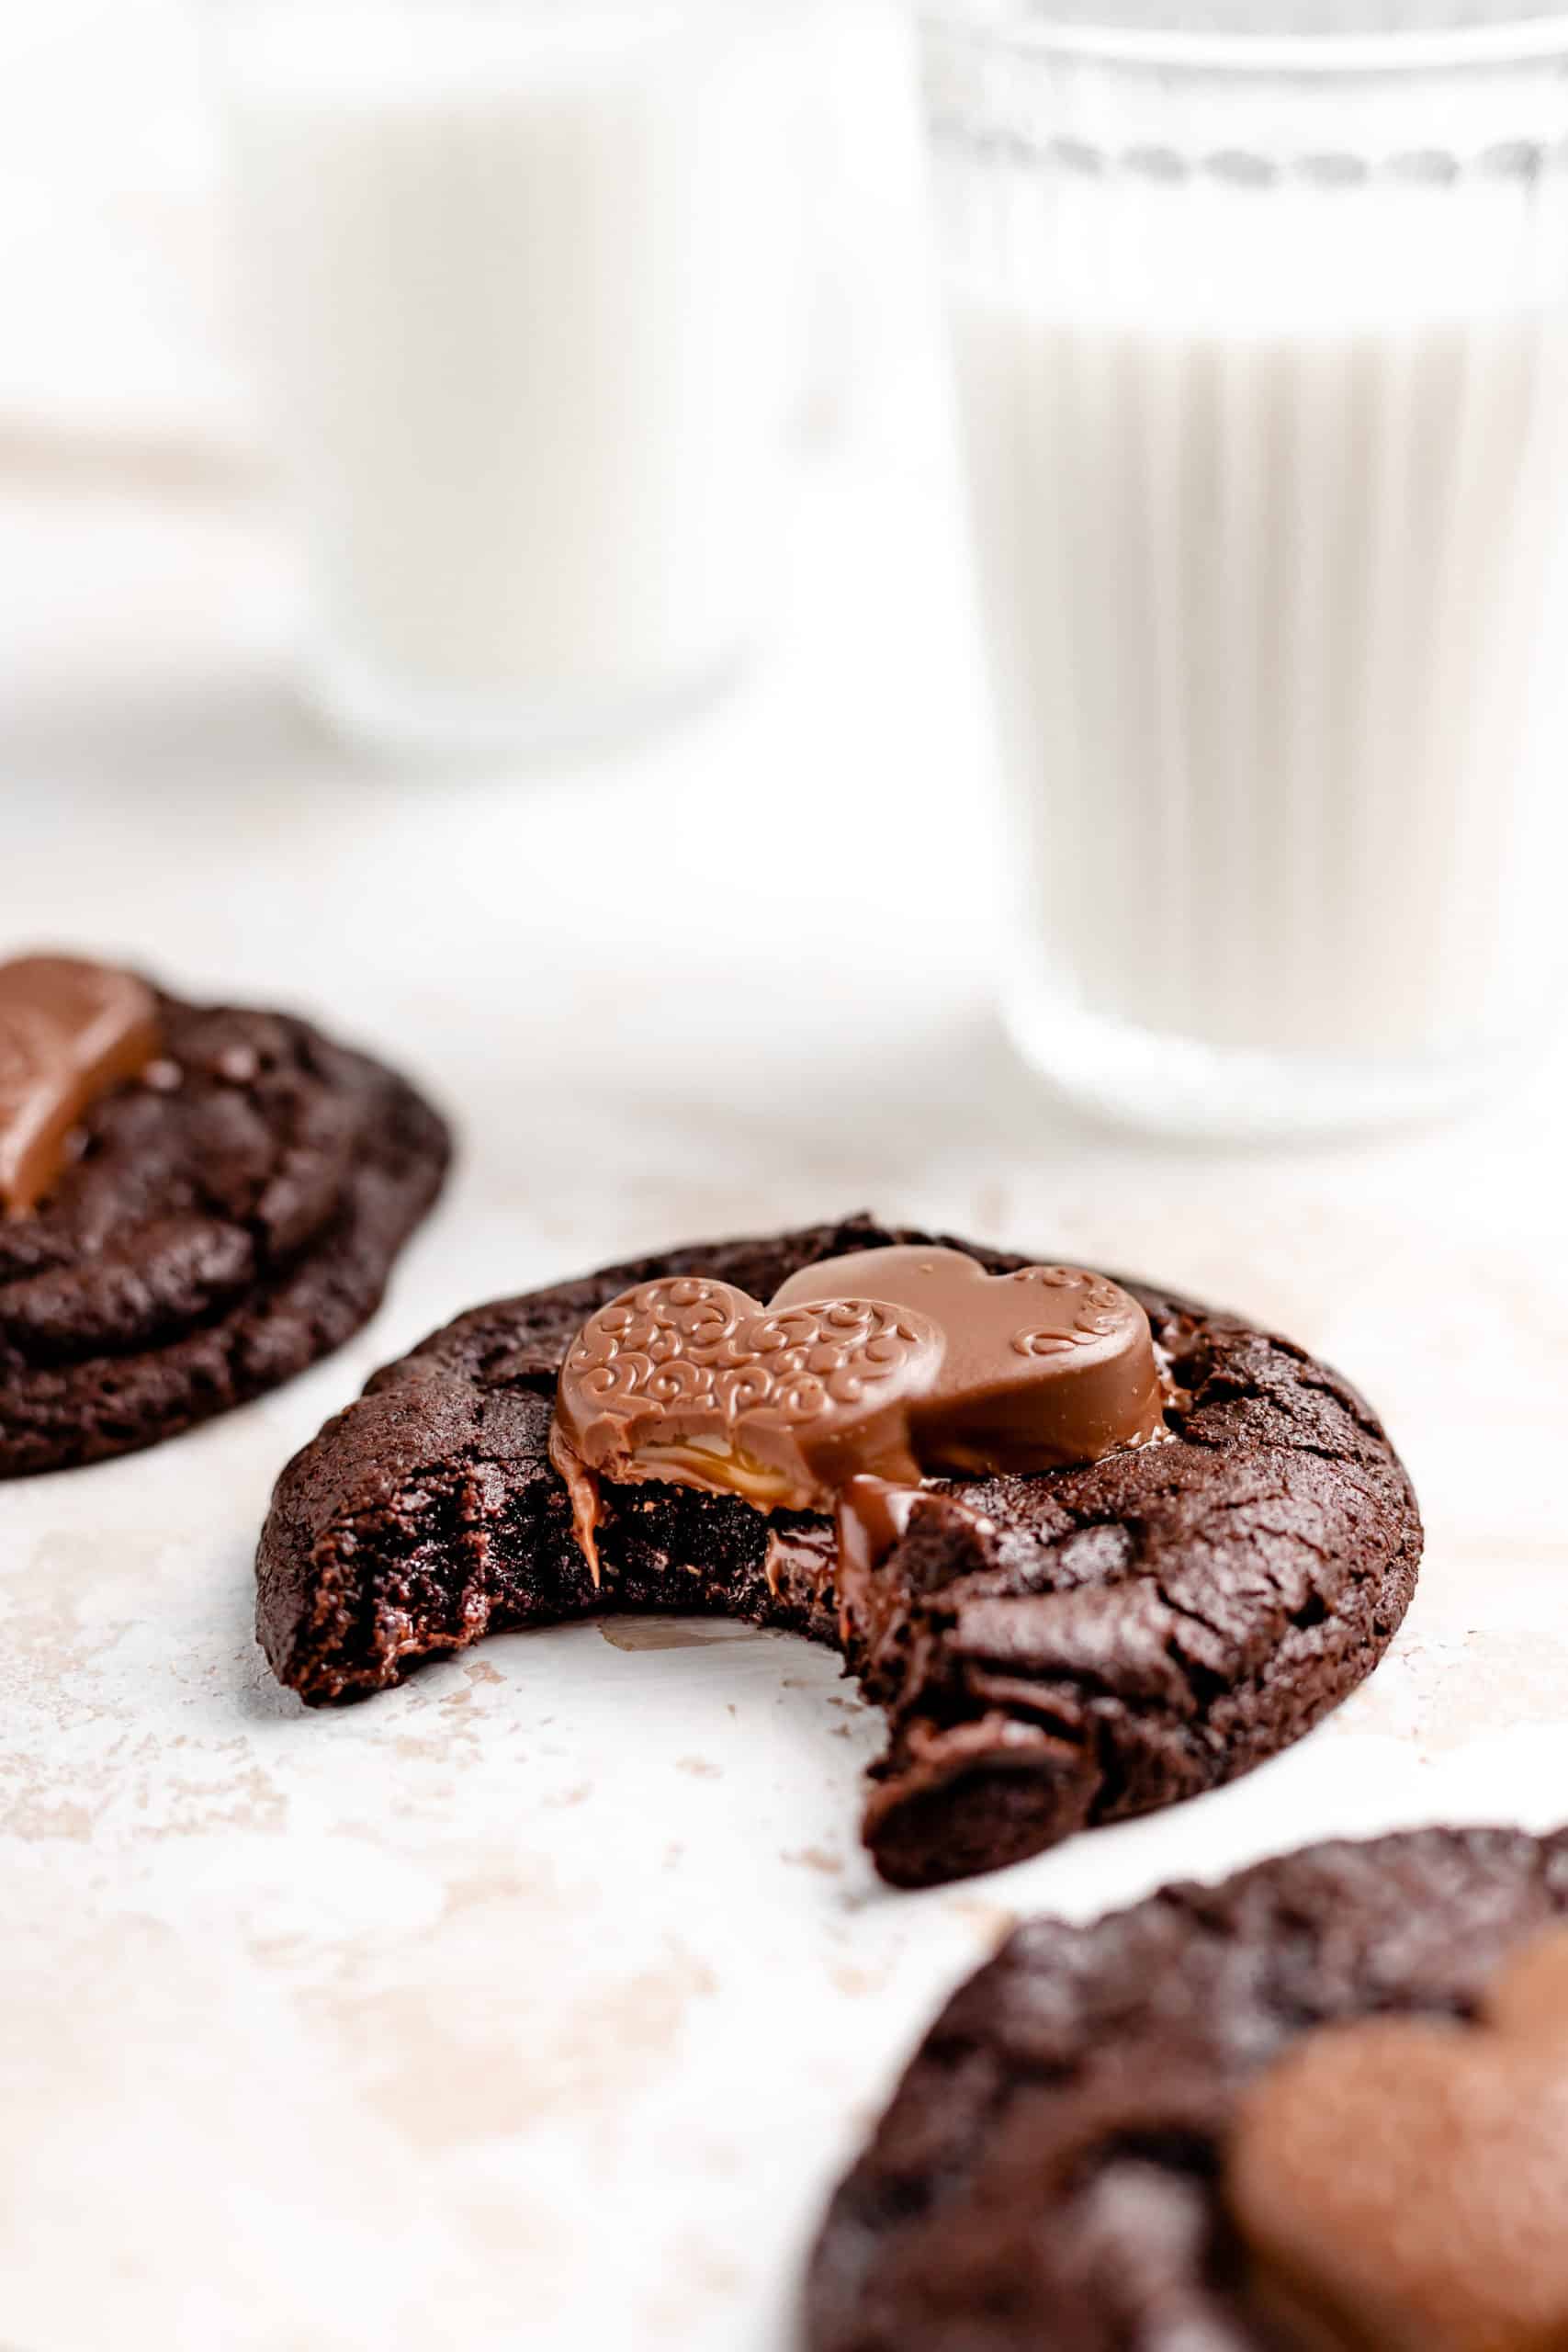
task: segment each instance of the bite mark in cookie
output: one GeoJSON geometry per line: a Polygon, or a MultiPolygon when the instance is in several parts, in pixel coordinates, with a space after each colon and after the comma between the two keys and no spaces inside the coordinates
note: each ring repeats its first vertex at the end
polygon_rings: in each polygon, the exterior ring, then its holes
{"type": "Polygon", "coordinates": [[[623,1294],[671,1281],[724,1284],[750,1302],[779,1301],[797,1276],[842,1291],[830,1261],[882,1249],[960,1250],[995,1277],[1020,1272],[1027,1261],[861,1219],[760,1239],[694,1246],[474,1311],[385,1371],[281,1476],[258,1553],[258,1632],[276,1674],[313,1706],[358,1700],[483,1634],[617,1611],[713,1611],[801,1633],[836,1646],[889,1724],[889,1747],[874,1771],[863,1833],[885,1878],[925,1885],[1018,1860],[1079,1829],[1171,1804],[1235,1777],[1303,1735],[1372,1668],[1408,1605],[1422,1538],[1409,1483],[1371,1410],[1337,1375],[1287,1342],[1147,1285],[1126,1285],[1170,1374],[1163,1439],[1036,1473],[931,1476],[884,1510],[876,1488],[845,1487],[839,1512],[759,1510],[739,1494],[657,1479],[579,1481],[575,1498],[550,1458],[560,1370],[587,1324],[623,1294]],[[578,1538],[588,1513],[601,1581],[578,1538]],[[844,1514],[869,1521],[842,1547],[844,1514]]]}

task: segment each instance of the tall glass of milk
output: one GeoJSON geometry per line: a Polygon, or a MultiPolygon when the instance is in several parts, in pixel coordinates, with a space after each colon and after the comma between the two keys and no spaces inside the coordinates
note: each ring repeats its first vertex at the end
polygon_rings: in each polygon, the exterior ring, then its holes
{"type": "Polygon", "coordinates": [[[977,561],[1017,854],[1008,1022],[1026,1058],[1061,1087],[1116,1116],[1193,1134],[1305,1135],[1425,1115],[1465,1099],[1530,1047],[1561,986],[1568,931],[1568,6],[1461,0],[926,0],[923,56],[977,561]]]}
{"type": "Polygon", "coordinates": [[[795,24],[789,0],[227,0],[214,17],[254,347],[315,588],[308,664],[319,700],[352,730],[395,747],[457,752],[600,732],[679,699],[721,675],[747,646],[770,598],[784,442],[800,378],[801,200],[795,24]]]}

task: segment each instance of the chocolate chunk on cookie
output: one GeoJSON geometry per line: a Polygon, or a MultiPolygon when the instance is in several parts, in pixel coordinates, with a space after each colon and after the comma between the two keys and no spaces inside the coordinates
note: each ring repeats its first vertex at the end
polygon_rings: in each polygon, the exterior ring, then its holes
{"type": "MultiPolygon", "coordinates": [[[[748,1331],[752,1304],[811,1294],[810,1269],[884,1249],[961,1250],[993,1276],[1022,1272],[1026,1261],[857,1219],[778,1237],[686,1248],[472,1312],[387,1370],[283,1472],[259,1547],[259,1635],[276,1673],[313,1706],[357,1700],[397,1682],[420,1660],[494,1633],[619,1610],[719,1612],[832,1643],[889,1721],[889,1748],[875,1770],[863,1834],[883,1875],[900,1885],[936,1883],[1021,1859],[1079,1829],[1173,1803],[1232,1779],[1304,1733],[1372,1668],[1399,1623],[1412,1592],[1422,1532],[1409,1482],[1374,1416],[1338,1377],[1285,1341],[1145,1285],[1129,1285],[1162,1366],[1163,1425],[1150,1442],[1136,1382],[1117,1374],[1125,1419],[1110,1427],[1095,1365],[1136,1361],[1114,1285],[1087,1339],[1077,1421],[1119,1449],[1035,1473],[927,1476],[918,1487],[858,1476],[841,1496],[838,1527],[825,1510],[760,1509],[746,1495],[650,1477],[601,1477],[577,1492],[554,1419],[561,1366],[589,1334],[588,1374],[602,1372],[600,1312],[640,1287],[684,1278],[723,1288],[722,1313],[748,1331]]],[[[713,1418],[714,1385],[705,1369],[700,1418],[675,1433],[685,1449],[743,1425],[713,1418]]],[[[992,1366],[958,1401],[997,1418],[992,1366]]],[[[850,1353],[882,1343],[870,1319],[849,1334],[850,1353]]],[[[793,1437],[762,1467],[800,1468],[793,1437]]],[[[904,1382],[911,1342],[890,1356],[904,1382]]]]}
{"type": "Polygon", "coordinates": [[[1467,2018],[1375,2016],[1305,2032],[1242,2097],[1225,2155],[1224,2196],[1243,2251],[1247,2303],[1305,2352],[1326,2342],[1337,2352],[1540,2352],[1568,2340],[1568,1929],[1556,1925],[1510,1951],[1467,2018]]]}
{"type": "Polygon", "coordinates": [[[277,1385],[346,1340],[375,1310],[398,1252],[439,1191],[450,1149],[440,1117],[393,1073],[288,1015],[186,1003],[130,975],[70,958],[33,956],[0,967],[0,1478],[73,1466],[147,1446],[277,1385]]]}
{"type": "Polygon", "coordinates": [[[864,2154],[834,2197],[809,2269],[807,2352],[1524,2352],[1568,2340],[1568,2263],[1562,2216],[1568,2182],[1568,1830],[1540,1839],[1509,1829],[1431,1829],[1363,1844],[1334,1843],[1269,1861],[1218,1886],[1178,1885],[1087,1928],[1043,1920],[1026,1926],[951,2000],[922,2044],[864,2154]]]}

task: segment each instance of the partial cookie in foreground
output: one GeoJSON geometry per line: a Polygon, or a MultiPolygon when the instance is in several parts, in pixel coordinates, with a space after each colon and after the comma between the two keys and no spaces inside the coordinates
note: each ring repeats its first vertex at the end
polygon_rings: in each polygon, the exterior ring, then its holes
{"type": "Polygon", "coordinates": [[[1053,1268],[857,1219],[759,1240],[694,1246],[472,1312],[383,1372],[282,1474],[260,1545],[258,1629],[275,1672],[312,1705],[356,1700],[397,1682],[420,1660],[495,1632],[620,1610],[708,1611],[786,1628],[835,1645],[889,1722],[889,1750],[876,1769],[863,1832],[881,1872],[898,1884],[932,1883],[1018,1860],[1077,1830],[1195,1795],[1247,1770],[1308,1730],[1374,1666],[1409,1603],[1422,1534],[1409,1482],[1373,1414],[1342,1380],[1288,1342],[1157,1290],[1078,1274],[1059,1334],[1046,1329],[1053,1268]],[[852,1257],[893,1249],[964,1250],[992,1276],[1016,1276],[1029,1316],[1007,1373],[987,1353],[958,1396],[930,1386],[928,1316],[898,1297],[897,1331],[860,1303],[835,1339],[797,1318],[854,1288],[852,1257]],[[760,1356],[828,1343],[829,1376],[867,1402],[834,1406],[833,1430],[883,1472],[839,1491],[840,1528],[823,1508],[789,1508],[831,1477],[788,1384],[757,1380],[760,1356]],[[1034,1397],[1046,1469],[910,1478],[936,1444],[959,1460],[980,1429],[993,1458],[1012,1461],[1018,1396],[1034,1397]],[[678,1483],[723,1437],[725,1476],[774,1507],[678,1483]],[[1033,1351],[1062,1353],[1072,1377],[1019,1390],[1033,1351]],[[679,1396],[688,1374],[696,1382],[682,1419],[639,1419],[647,1397],[679,1396]],[[608,1361],[631,1333],[647,1365],[624,1381],[608,1361]],[[1152,1413],[1134,1323],[1161,1385],[1152,1413]]]}
{"type": "Polygon", "coordinates": [[[397,1253],[441,1189],[450,1142],[440,1117],[397,1075],[287,1014],[188,1004],[125,972],[62,956],[31,956],[0,966],[0,1478],[73,1466],[147,1446],[280,1385],[347,1340],[375,1311],[397,1253]]]}
{"type": "Polygon", "coordinates": [[[1568,2341],[1568,1831],[1540,1839],[1511,1829],[1432,1830],[1291,1854],[1213,1888],[1182,1884],[1086,1928],[1043,1919],[1023,1928],[949,2003],[921,2046],[867,2150],[834,2198],[813,2259],[807,2299],[807,2352],[1540,2352],[1568,2341]]]}

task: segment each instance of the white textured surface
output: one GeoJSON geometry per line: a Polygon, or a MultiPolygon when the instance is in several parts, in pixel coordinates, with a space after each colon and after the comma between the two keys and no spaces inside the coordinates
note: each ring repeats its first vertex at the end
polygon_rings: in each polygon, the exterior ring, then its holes
{"type": "Polygon", "coordinates": [[[436,2345],[784,2352],[802,2243],[934,2001],[1022,1910],[1081,1913],[1323,1833],[1454,1815],[1545,1821],[1568,1807],[1562,1423],[1568,1384],[1562,1057],[1491,1121],[1428,1138],[1290,1160],[1157,1151],[1071,1125],[1023,1087],[987,1017],[983,763],[943,469],[924,402],[913,401],[810,475],[777,646],[746,686],[693,727],[609,764],[535,777],[396,781],[344,761],[294,717],[279,685],[289,590],[259,487],[201,466],[120,477],[111,466],[0,477],[0,951],[51,934],[142,956],[188,986],[289,998],[396,1053],[452,1106],[465,1138],[462,1171],[365,1339],[281,1396],[140,1460],[0,1491],[0,2341],[35,2352],[422,2352],[436,2345]],[[1408,1632],[1376,1679],[1317,1737],[1230,1792],[968,1886],[911,1898],[880,1892],[855,1846],[859,1776],[876,1735],[830,1660],[784,1639],[716,1629],[674,1647],[634,1649],[591,1628],[498,1641],[356,1711],[309,1718],[272,1685],[250,1638],[250,1551],[276,1466],[379,1362],[465,1304],[643,1246],[865,1204],[1161,1275],[1271,1317],[1341,1361],[1387,1412],[1428,1508],[1430,1559],[1408,1632]]]}

